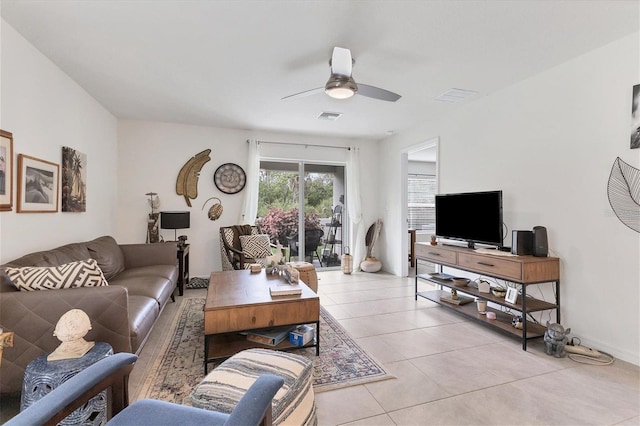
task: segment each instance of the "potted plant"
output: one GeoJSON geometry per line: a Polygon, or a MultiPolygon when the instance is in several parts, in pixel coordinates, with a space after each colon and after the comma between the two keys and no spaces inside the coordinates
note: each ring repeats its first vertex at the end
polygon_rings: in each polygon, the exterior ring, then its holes
{"type": "Polygon", "coordinates": [[[367,248],[365,260],[361,262],[360,267],[362,271],[367,272],[376,272],[381,271],[382,265],[380,260],[373,256],[373,250],[379,236],[380,231],[382,226],[382,221],[379,219],[369,227],[365,239],[365,243],[367,248]]]}

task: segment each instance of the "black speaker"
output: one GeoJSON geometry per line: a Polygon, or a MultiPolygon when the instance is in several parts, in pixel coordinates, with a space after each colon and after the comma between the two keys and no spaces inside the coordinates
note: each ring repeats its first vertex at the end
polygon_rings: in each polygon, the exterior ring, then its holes
{"type": "Polygon", "coordinates": [[[537,257],[548,257],[548,242],[547,231],[545,227],[541,226],[534,226],[533,229],[533,255],[537,257]]]}
{"type": "Polygon", "coordinates": [[[533,252],[533,232],[524,230],[512,230],[512,240],[511,253],[518,255],[531,255],[533,252]]]}

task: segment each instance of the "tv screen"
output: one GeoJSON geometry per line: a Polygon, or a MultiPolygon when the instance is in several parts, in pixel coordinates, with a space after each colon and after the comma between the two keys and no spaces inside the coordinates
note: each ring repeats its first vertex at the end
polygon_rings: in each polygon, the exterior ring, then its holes
{"type": "Polygon", "coordinates": [[[503,238],[502,199],[502,191],[493,191],[445,194],[435,194],[435,210],[436,236],[444,238],[467,241],[470,248],[475,243],[480,243],[498,246],[502,246],[503,238]]]}

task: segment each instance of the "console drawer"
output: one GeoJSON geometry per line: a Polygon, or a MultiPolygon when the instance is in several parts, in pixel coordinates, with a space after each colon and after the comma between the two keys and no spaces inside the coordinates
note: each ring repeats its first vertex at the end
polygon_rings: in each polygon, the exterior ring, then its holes
{"type": "Polygon", "coordinates": [[[463,268],[483,273],[494,276],[517,281],[521,280],[522,276],[522,266],[520,262],[512,261],[505,259],[496,258],[495,256],[485,256],[470,254],[458,253],[458,265],[463,268]]]}
{"type": "Polygon", "coordinates": [[[431,246],[430,244],[416,243],[415,246],[415,253],[416,257],[428,260],[431,260],[438,263],[453,265],[457,265],[457,253],[454,251],[443,249],[437,246],[431,246]]]}

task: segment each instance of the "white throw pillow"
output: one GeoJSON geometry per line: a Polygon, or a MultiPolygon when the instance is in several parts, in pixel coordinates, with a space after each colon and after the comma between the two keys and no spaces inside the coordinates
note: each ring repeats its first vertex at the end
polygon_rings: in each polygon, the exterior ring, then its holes
{"type": "Polygon", "coordinates": [[[262,259],[271,255],[270,242],[269,235],[263,234],[259,234],[257,235],[243,235],[239,236],[243,253],[245,257],[256,259],[262,259]]]}
{"type": "Polygon", "coordinates": [[[52,267],[8,267],[4,270],[15,286],[22,291],[50,290],[55,289],[66,289],[82,287],[107,286],[108,284],[104,277],[103,273],[95,259],[89,259],[81,261],[74,262],[52,267]]]}

